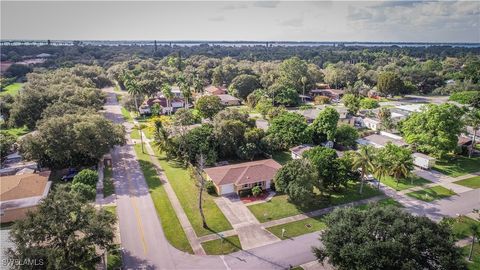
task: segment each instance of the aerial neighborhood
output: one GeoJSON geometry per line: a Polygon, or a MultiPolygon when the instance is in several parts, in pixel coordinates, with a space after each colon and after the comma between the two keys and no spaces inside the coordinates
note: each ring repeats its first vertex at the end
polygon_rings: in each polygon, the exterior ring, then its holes
{"type": "Polygon", "coordinates": [[[6,269],[401,269],[480,269],[480,45],[368,43],[335,42],[331,44],[276,42],[199,42],[52,40],[7,40],[2,37],[1,65],[0,120],[1,132],[0,205],[2,267],[6,269]]]}

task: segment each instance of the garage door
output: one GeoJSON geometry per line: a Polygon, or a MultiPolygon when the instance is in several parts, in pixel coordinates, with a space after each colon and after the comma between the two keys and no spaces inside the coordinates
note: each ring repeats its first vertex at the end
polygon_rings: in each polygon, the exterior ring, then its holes
{"type": "Polygon", "coordinates": [[[222,195],[225,194],[232,193],[234,192],[234,188],[233,184],[228,184],[226,185],[222,185],[221,187],[221,191],[222,195]]]}

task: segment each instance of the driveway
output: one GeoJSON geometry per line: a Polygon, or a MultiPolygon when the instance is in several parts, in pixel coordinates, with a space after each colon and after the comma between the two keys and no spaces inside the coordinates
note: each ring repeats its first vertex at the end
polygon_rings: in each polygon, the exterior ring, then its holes
{"type": "Polygon", "coordinates": [[[237,195],[229,195],[231,196],[218,198],[214,200],[218,206],[232,225],[232,226],[237,233],[243,249],[251,249],[280,241],[278,238],[263,228],[255,217],[239,198],[237,195]]]}

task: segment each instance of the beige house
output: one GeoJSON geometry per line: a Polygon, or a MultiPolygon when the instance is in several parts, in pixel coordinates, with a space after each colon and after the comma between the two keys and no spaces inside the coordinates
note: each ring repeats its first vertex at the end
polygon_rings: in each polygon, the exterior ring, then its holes
{"type": "Polygon", "coordinates": [[[255,186],[259,186],[263,189],[269,189],[272,180],[277,172],[282,166],[273,159],[267,159],[265,160],[261,160],[230,165],[208,168],[204,170],[204,171],[208,179],[213,182],[219,195],[222,195],[232,193],[237,193],[241,190],[247,190],[252,188],[255,186]]]}
{"type": "Polygon", "coordinates": [[[43,171],[45,172],[33,173],[29,173],[6,176],[3,176],[0,180],[1,185],[0,186],[1,193],[0,194],[1,201],[0,202],[0,218],[2,223],[14,221],[25,218],[27,212],[35,210],[40,201],[47,196],[50,189],[51,183],[49,180],[50,171],[43,171]]]}

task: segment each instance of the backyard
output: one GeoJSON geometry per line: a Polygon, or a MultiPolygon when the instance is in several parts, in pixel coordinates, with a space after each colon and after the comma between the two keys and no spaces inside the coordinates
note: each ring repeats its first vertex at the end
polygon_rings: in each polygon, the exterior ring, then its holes
{"type": "Polygon", "coordinates": [[[326,194],[330,196],[328,199],[326,196],[322,197],[318,194],[318,199],[314,200],[318,203],[307,207],[300,207],[290,202],[287,195],[275,195],[270,201],[263,203],[252,205],[248,207],[260,222],[265,222],[299,214],[325,208],[331,206],[338,205],[376,196],[382,194],[382,192],[368,185],[364,186],[363,194],[359,194],[358,189],[360,184],[358,183],[349,182],[348,187],[339,192],[333,192],[326,194]]]}
{"type": "Polygon", "coordinates": [[[462,156],[452,156],[442,160],[438,160],[435,165],[433,169],[452,177],[457,177],[463,175],[480,171],[480,157],[474,157],[470,158],[462,156]]]}
{"type": "Polygon", "coordinates": [[[191,247],[173,208],[163,187],[153,164],[151,163],[149,155],[142,153],[140,143],[134,146],[137,157],[149,188],[150,193],[158,215],[161,216],[160,221],[166,237],[172,245],[178,249],[190,253],[194,253],[191,247]]]}
{"type": "Polygon", "coordinates": [[[202,228],[202,219],[198,209],[198,189],[195,182],[191,177],[187,169],[172,161],[167,161],[164,155],[160,154],[155,147],[154,149],[159,159],[160,164],[165,173],[181,204],[197,235],[198,236],[202,236],[217,232],[225,231],[233,228],[214,201],[215,197],[204,191],[203,198],[204,198],[203,205],[204,212],[209,229],[202,228]]]}
{"type": "Polygon", "coordinates": [[[452,191],[441,186],[435,186],[421,190],[408,193],[405,195],[427,202],[431,202],[438,199],[441,199],[455,195],[456,195],[456,193],[452,191]]]}
{"type": "Polygon", "coordinates": [[[423,185],[431,183],[429,180],[414,175],[411,176],[405,179],[403,179],[397,182],[393,177],[389,176],[387,176],[381,179],[381,182],[394,189],[398,191],[404,190],[407,189],[418,186],[423,186],[423,185]]]}
{"type": "Polygon", "coordinates": [[[291,160],[292,159],[291,156],[290,152],[284,151],[282,152],[277,152],[272,155],[272,158],[280,164],[283,165],[287,162],[291,160]]]}
{"type": "Polygon", "coordinates": [[[5,87],[0,93],[0,95],[4,95],[8,94],[12,96],[14,96],[22,89],[23,85],[23,83],[14,83],[5,87]]]}

